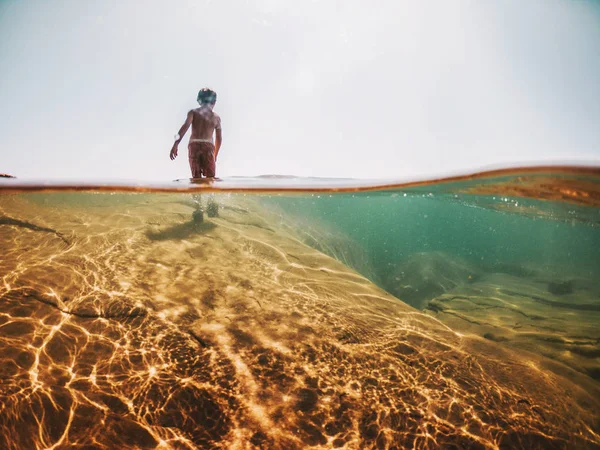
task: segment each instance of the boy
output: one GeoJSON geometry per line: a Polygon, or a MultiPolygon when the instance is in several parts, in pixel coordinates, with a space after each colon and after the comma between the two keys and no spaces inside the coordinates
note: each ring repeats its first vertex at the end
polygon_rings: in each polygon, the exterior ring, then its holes
{"type": "Polygon", "coordinates": [[[178,145],[190,126],[192,127],[191,137],[188,146],[190,166],[193,178],[200,178],[202,177],[211,178],[215,177],[215,166],[216,160],[222,141],[222,137],[221,122],[220,118],[213,110],[216,101],[217,93],[208,88],[204,88],[199,91],[197,99],[200,107],[189,111],[186,120],[175,137],[175,141],[171,150],[170,155],[171,160],[176,159],[178,152],[178,145]],[[216,132],[215,144],[213,144],[213,131],[216,132]]]}
{"type": "MultiPolygon", "coordinates": [[[[176,159],[178,152],[178,145],[190,126],[192,130],[188,146],[189,162],[193,178],[214,178],[216,160],[222,141],[221,118],[213,111],[216,101],[217,94],[210,89],[204,88],[199,91],[197,98],[200,107],[188,112],[186,120],[175,137],[174,143],[170,153],[171,160],[176,159]],[[213,130],[215,134],[215,143],[213,146],[213,130]]],[[[201,223],[203,219],[203,213],[200,200],[200,195],[194,196],[197,208],[192,217],[196,223],[201,223]]],[[[207,210],[209,217],[218,217],[218,206],[210,197],[207,210]]]]}

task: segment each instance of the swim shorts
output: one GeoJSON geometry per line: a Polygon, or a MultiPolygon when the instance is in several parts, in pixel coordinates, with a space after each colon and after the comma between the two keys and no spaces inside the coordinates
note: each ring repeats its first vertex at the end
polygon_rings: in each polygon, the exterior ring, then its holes
{"type": "Polygon", "coordinates": [[[208,142],[195,142],[188,145],[189,157],[189,162],[193,178],[210,177],[215,177],[215,149],[213,144],[208,142]]]}

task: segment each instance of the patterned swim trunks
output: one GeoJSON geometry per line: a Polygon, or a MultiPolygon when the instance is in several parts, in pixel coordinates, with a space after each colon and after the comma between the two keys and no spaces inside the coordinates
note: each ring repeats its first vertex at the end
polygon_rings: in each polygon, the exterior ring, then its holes
{"type": "Polygon", "coordinates": [[[215,149],[213,144],[208,142],[195,142],[188,145],[189,157],[189,162],[193,178],[210,177],[215,177],[215,156],[214,158],[215,149]]]}

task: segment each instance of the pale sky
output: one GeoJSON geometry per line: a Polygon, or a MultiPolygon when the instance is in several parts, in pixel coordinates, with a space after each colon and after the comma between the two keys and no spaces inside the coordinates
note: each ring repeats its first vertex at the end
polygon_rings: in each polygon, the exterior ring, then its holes
{"type": "Polygon", "coordinates": [[[190,177],[186,135],[175,163],[168,158],[173,138],[202,87],[209,86],[219,93],[215,109],[222,117],[224,142],[217,164],[217,176],[276,174],[327,177],[394,178],[435,174],[517,162],[600,161],[600,1],[518,0],[387,0],[213,0],[104,0],[0,0],[0,170],[24,178],[169,180],[190,177]]]}

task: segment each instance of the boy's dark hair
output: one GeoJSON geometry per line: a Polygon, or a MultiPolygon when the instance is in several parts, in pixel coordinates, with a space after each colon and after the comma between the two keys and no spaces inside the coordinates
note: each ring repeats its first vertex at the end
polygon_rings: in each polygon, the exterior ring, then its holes
{"type": "Polygon", "coordinates": [[[217,96],[216,92],[208,88],[202,88],[198,93],[197,100],[199,104],[215,104],[216,102],[217,96]]]}

